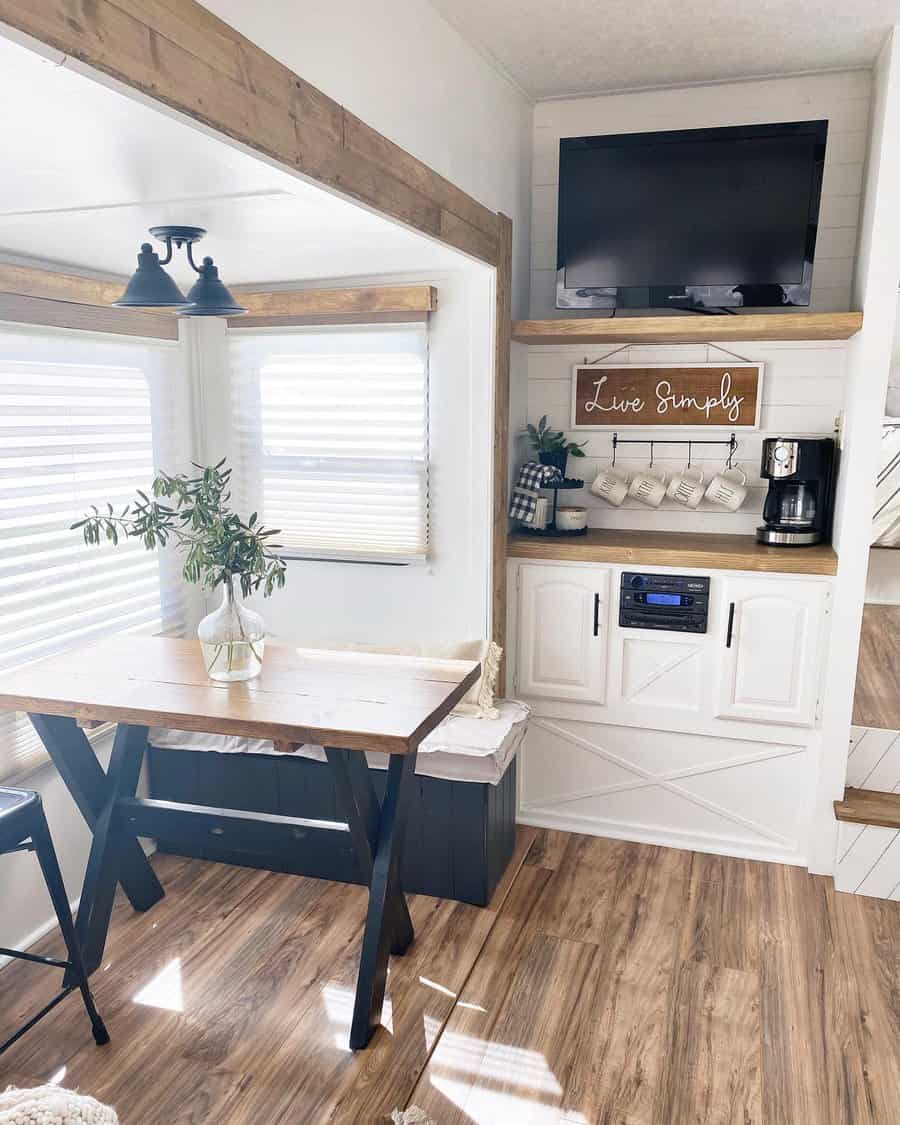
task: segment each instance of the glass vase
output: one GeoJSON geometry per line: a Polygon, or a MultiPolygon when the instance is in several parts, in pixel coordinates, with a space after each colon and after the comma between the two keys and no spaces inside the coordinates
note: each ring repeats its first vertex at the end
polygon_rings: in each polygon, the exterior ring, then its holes
{"type": "Polygon", "coordinates": [[[265,644],[265,630],[263,617],[242,605],[234,590],[233,580],[230,576],[223,585],[223,597],[220,606],[201,621],[198,628],[198,634],[208,675],[214,680],[228,682],[249,680],[260,674],[265,644]]]}

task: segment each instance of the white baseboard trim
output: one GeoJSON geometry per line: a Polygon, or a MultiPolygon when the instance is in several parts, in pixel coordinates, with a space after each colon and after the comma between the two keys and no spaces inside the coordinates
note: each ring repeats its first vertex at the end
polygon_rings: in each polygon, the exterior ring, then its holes
{"type": "Polygon", "coordinates": [[[744,845],[732,840],[667,830],[661,830],[606,820],[596,817],[587,818],[543,813],[532,810],[519,810],[515,821],[523,825],[617,839],[666,847],[795,866],[807,867],[807,857],[776,847],[744,845]]]}
{"type": "MultiPolygon", "coordinates": [[[[50,933],[58,924],[55,914],[51,914],[48,918],[30,933],[16,943],[11,944],[8,948],[16,948],[22,951],[28,951],[50,933]]],[[[146,855],[151,856],[156,850],[156,841],[141,841],[146,855]]],[[[70,901],[70,910],[74,918],[76,916],[80,901],[80,897],[70,901]]],[[[0,956],[0,971],[16,959],[8,956],[0,956]]]]}
{"type": "MultiPolygon", "coordinates": [[[[29,950],[57,927],[56,915],[52,915],[26,936],[15,946],[9,946],[25,951],[29,950]]],[[[0,956],[0,970],[16,959],[8,956],[0,956]]],[[[75,899],[70,902],[70,908],[73,918],[77,912],[80,899],[75,899]]]]}

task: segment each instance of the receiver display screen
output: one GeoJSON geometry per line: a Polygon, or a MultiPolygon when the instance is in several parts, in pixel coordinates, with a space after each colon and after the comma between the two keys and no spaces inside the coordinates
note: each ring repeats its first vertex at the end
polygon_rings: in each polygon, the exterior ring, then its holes
{"type": "Polygon", "coordinates": [[[646,598],[646,604],[651,605],[656,605],[679,606],[683,603],[681,595],[661,593],[647,593],[646,598]]]}

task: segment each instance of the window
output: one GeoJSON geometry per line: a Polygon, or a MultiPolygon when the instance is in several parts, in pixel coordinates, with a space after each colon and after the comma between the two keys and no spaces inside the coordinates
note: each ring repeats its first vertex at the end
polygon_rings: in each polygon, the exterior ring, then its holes
{"type": "MultiPolygon", "coordinates": [[[[178,350],[172,345],[104,339],[79,333],[2,329],[0,333],[0,674],[51,654],[116,632],[178,630],[184,615],[177,560],[146,552],[137,542],[88,548],[69,525],[93,503],[123,506],[137,487],[147,488],[157,463],[172,467],[178,432],[175,399],[181,378],[175,371],[178,350]]],[[[0,712],[0,778],[24,774],[42,761],[44,751],[26,716],[0,712]]]]}
{"type": "Polygon", "coordinates": [[[279,541],[294,555],[398,562],[425,558],[427,550],[428,524],[427,467],[427,339],[425,325],[398,325],[307,329],[272,332],[233,329],[229,334],[234,431],[243,503],[269,525],[282,529],[279,541]]]}

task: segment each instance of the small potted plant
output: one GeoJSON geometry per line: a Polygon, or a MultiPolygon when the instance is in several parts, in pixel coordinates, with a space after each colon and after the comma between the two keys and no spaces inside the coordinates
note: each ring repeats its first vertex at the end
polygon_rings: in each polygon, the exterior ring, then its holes
{"type": "Polygon", "coordinates": [[[244,598],[261,589],[265,597],[285,585],[286,565],[272,540],[280,532],[260,526],[256,512],[245,522],[229,508],[231,469],[225,468],[225,459],[213,466],[193,466],[200,471],[195,477],[158,473],[152,484],[152,499],[139,489],[137,499],[116,515],[110,503],[104,513],[93,505],[93,512],[70,526],[81,530],[86,544],[99,545],[103,539],[117,545],[121,537],[141,540],[148,551],[171,541],[185,556],[182,573],[185,580],[212,590],[222,585],[223,598],[220,606],[201,621],[198,631],[207,671],[211,679],[229,681],[252,679],[261,671],[265,639],[263,617],[242,605],[235,591],[235,579],[244,598]]]}
{"type": "Polygon", "coordinates": [[[546,413],[539,421],[537,428],[528,422],[527,429],[530,440],[541,464],[556,467],[565,479],[567,462],[569,455],[580,458],[585,456],[583,447],[587,442],[580,444],[566,441],[564,432],[551,429],[546,413]]]}

